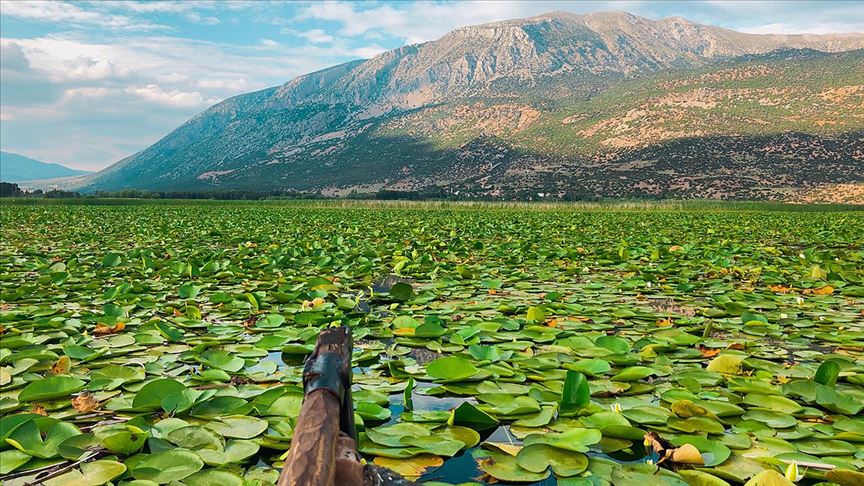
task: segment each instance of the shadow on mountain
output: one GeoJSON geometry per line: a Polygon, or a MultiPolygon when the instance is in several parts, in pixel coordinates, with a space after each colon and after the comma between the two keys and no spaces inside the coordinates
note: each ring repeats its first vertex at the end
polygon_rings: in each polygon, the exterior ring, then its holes
{"type": "Polygon", "coordinates": [[[253,157],[237,160],[237,169],[211,177],[169,181],[171,186],[143,183],[135,189],[199,191],[301,191],[336,196],[376,193],[409,197],[417,195],[519,199],[554,198],[583,200],[603,197],[652,198],[772,199],[782,199],[786,192],[846,183],[864,183],[864,132],[860,131],[831,135],[819,135],[791,132],[760,136],[722,136],[685,138],[633,149],[619,149],[587,155],[558,156],[522,149],[499,137],[484,136],[443,147],[423,138],[408,136],[373,136],[371,130],[344,141],[327,141],[307,146],[303,151],[281,159],[253,157]]]}
{"type": "Polygon", "coordinates": [[[497,137],[480,137],[454,147],[437,147],[428,141],[405,136],[393,137],[369,137],[327,157],[325,163],[287,171],[281,177],[296,189],[353,188],[360,192],[384,190],[411,192],[434,186],[446,189],[446,193],[492,197],[555,197],[578,199],[598,197],[666,197],[740,199],[774,199],[780,191],[792,188],[809,188],[832,184],[864,182],[864,132],[858,131],[829,136],[790,132],[763,136],[724,136],[683,138],[641,148],[580,157],[553,156],[520,149],[497,137]]]}

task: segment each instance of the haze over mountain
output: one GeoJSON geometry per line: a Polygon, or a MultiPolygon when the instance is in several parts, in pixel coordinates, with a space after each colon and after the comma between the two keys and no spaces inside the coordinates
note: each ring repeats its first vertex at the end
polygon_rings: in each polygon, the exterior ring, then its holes
{"type": "Polygon", "coordinates": [[[7,182],[17,182],[75,176],[90,174],[90,171],[85,171],[73,169],[54,163],[47,163],[14,153],[0,151],[0,181],[7,182]]]}
{"type": "Polygon", "coordinates": [[[335,195],[384,190],[442,192],[499,196],[647,196],[780,199],[801,196],[836,185],[864,183],[864,34],[810,35],[765,35],[745,34],[673,18],[654,21],[624,13],[573,14],[556,12],[536,17],[458,28],[435,41],[408,46],[299,77],[279,86],[230,98],[204,111],[152,146],[86,179],[85,190],[130,188],[172,190],[241,189],[262,190],[289,189],[335,195]]]}

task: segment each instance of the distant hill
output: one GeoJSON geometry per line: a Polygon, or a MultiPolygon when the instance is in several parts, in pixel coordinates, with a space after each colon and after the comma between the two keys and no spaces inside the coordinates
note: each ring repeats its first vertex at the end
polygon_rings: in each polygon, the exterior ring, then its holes
{"type": "Polygon", "coordinates": [[[808,35],[764,35],[746,34],[676,18],[651,20],[619,12],[578,15],[556,12],[540,16],[459,28],[434,41],[401,47],[367,60],[354,61],[296,78],[280,86],[233,97],[202,112],[150,147],[82,180],[84,190],[115,189],[197,190],[218,189],[271,190],[288,189],[334,195],[383,191],[436,192],[473,196],[532,198],[561,197],[658,197],[738,199],[795,199],[799,193],[831,194],[814,190],[829,184],[864,184],[864,34],[808,35]]]}
{"type": "Polygon", "coordinates": [[[25,156],[13,153],[0,151],[0,181],[7,182],[17,182],[75,176],[90,174],[92,172],[73,169],[58,164],[42,162],[25,156]]]}

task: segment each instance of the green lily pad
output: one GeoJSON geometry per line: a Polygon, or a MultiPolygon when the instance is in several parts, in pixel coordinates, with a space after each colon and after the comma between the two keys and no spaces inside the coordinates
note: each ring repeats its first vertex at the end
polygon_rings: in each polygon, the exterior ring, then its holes
{"type": "Polygon", "coordinates": [[[72,394],[83,389],[86,383],[82,380],[68,376],[56,376],[35,381],[29,384],[19,392],[17,399],[22,402],[28,402],[41,401],[70,396],[72,394]]]}
{"type": "Polygon", "coordinates": [[[794,426],[798,423],[794,417],[787,414],[765,410],[751,410],[741,416],[744,419],[757,421],[763,423],[772,428],[785,428],[794,426]]]}
{"type": "Polygon", "coordinates": [[[178,393],[187,387],[174,379],[165,379],[157,379],[149,382],[142,387],[136,394],[132,402],[132,406],[138,409],[149,410],[154,410],[160,408],[163,400],[171,394],[178,393]]]}
{"type": "Polygon", "coordinates": [[[98,460],[96,461],[83,463],[78,467],[81,469],[74,469],[62,475],[44,482],[45,486],[99,486],[105,484],[126,472],[127,468],[124,464],[117,461],[109,460],[98,460]]]}
{"type": "Polygon", "coordinates": [[[374,403],[368,402],[356,402],[355,409],[356,413],[366,420],[384,421],[389,419],[391,415],[391,411],[387,408],[382,407],[374,403]]]}
{"type": "Polygon", "coordinates": [[[559,414],[562,416],[571,416],[576,414],[590,403],[590,391],[587,379],[582,373],[568,370],[566,375],[562,392],[562,397],[559,403],[559,414]]]}
{"type": "Polygon", "coordinates": [[[224,450],[204,449],[200,449],[195,451],[198,455],[207,465],[219,467],[231,463],[241,463],[259,452],[260,446],[256,442],[248,440],[228,440],[224,446],[224,450]]]}
{"type": "Polygon", "coordinates": [[[840,365],[834,360],[827,360],[820,365],[815,374],[814,381],[823,385],[830,386],[834,386],[841,370],[840,365]]]}
{"type": "Polygon", "coordinates": [[[471,448],[479,444],[481,439],[479,433],[472,429],[467,427],[455,426],[446,426],[434,430],[433,433],[436,437],[446,438],[456,440],[462,442],[465,448],[471,448]]]}
{"type": "Polygon", "coordinates": [[[472,376],[477,372],[477,368],[468,360],[455,356],[450,356],[439,358],[427,364],[426,369],[427,374],[436,380],[447,381],[458,381],[463,380],[472,376]]]}
{"type": "Polygon", "coordinates": [[[397,301],[404,302],[410,299],[415,295],[413,287],[409,283],[403,282],[398,282],[392,286],[390,290],[390,294],[393,299],[397,301]]]}
{"type": "Polygon", "coordinates": [[[38,417],[26,421],[17,426],[6,438],[6,442],[15,448],[31,456],[44,459],[56,458],[59,454],[58,449],[60,444],[70,437],[80,434],[79,429],[72,424],[48,417],[38,417]]]}
{"type": "Polygon", "coordinates": [[[588,451],[590,446],[599,442],[602,438],[602,433],[595,429],[572,428],[562,433],[552,433],[529,435],[524,441],[526,445],[539,444],[544,444],[564,450],[583,453],[588,451]]]}
{"type": "Polygon", "coordinates": [[[243,359],[221,350],[209,350],[196,357],[198,361],[212,368],[228,372],[237,372],[241,370],[246,363],[243,359]]]}
{"type": "Polygon", "coordinates": [[[611,378],[612,381],[621,381],[626,382],[637,381],[656,373],[655,369],[643,366],[634,366],[623,369],[611,378]]]}
{"type": "Polygon", "coordinates": [[[0,474],[5,475],[14,471],[28,462],[33,456],[23,451],[15,449],[10,449],[8,450],[0,451],[0,474]]]}
{"type": "Polygon", "coordinates": [[[242,415],[220,417],[221,424],[215,422],[210,424],[218,433],[227,438],[246,439],[251,439],[258,436],[268,429],[268,422],[259,418],[242,415]]]}
{"type": "Polygon", "coordinates": [[[224,440],[216,432],[201,426],[191,426],[191,425],[173,430],[164,437],[177,446],[182,448],[196,451],[202,449],[222,450],[224,447],[224,440]]]}
{"type": "Polygon", "coordinates": [[[455,425],[462,425],[473,429],[482,431],[491,428],[497,427],[499,423],[497,419],[482,411],[470,403],[464,401],[460,406],[453,410],[453,416],[452,423],[455,425]]]}
{"type": "Polygon", "coordinates": [[[149,435],[149,433],[139,428],[129,424],[115,424],[95,428],[93,431],[96,439],[108,450],[115,453],[125,455],[130,455],[142,448],[149,435]]]}
{"type": "Polygon", "coordinates": [[[576,475],[586,470],[588,466],[588,457],[581,453],[569,451],[543,444],[535,444],[524,447],[520,450],[516,457],[518,465],[527,470],[536,473],[540,473],[545,472],[549,466],[557,476],[568,477],[576,475]]]}
{"type": "Polygon", "coordinates": [[[401,438],[400,442],[405,445],[414,446],[434,455],[449,457],[453,456],[466,446],[464,442],[458,440],[442,437],[437,435],[426,436],[410,436],[401,438]]]}
{"type": "Polygon", "coordinates": [[[803,406],[788,398],[777,395],[766,395],[754,393],[748,393],[744,399],[744,403],[776,412],[788,414],[795,414],[803,411],[803,406]]]}
{"type": "Polygon", "coordinates": [[[521,467],[518,463],[516,457],[500,453],[492,453],[478,461],[478,467],[484,472],[500,481],[520,483],[530,483],[540,481],[549,476],[549,471],[537,472],[532,472],[521,467]]]}
{"type": "Polygon", "coordinates": [[[134,465],[131,471],[133,477],[140,480],[148,480],[160,484],[166,484],[172,481],[180,481],[204,468],[204,463],[198,455],[191,451],[179,448],[171,450],[148,455],[134,465]]]}

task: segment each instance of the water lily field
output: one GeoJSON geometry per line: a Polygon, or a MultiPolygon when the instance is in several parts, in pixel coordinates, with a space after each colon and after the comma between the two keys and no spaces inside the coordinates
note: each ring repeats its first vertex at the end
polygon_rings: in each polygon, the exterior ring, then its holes
{"type": "Polygon", "coordinates": [[[740,207],[602,207],[256,203],[32,204],[0,203],[0,480],[5,485],[271,485],[276,483],[302,401],[302,366],[322,327],[346,325],[353,329],[353,395],[360,450],[365,460],[424,483],[573,485],[864,485],[864,212],[803,208],[780,210],[740,207]]]}

